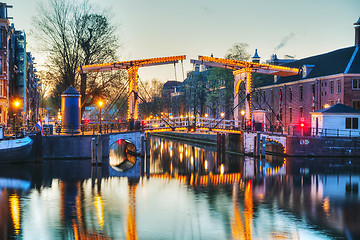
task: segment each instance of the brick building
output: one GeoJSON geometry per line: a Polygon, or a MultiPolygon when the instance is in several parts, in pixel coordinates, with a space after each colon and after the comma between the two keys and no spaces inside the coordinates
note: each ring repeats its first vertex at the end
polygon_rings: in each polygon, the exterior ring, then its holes
{"type": "Polygon", "coordinates": [[[266,110],[267,119],[271,124],[287,126],[298,125],[302,122],[306,125],[310,127],[311,119],[311,112],[333,105],[337,103],[341,103],[360,110],[360,53],[359,49],[360,45],[360,18],[355,24],[355,45],[323,54],[309,57],[284,64],[284,66],[301,69],[298,75],[286,77],[276,77],[274,78],[267,76],[260,77],[261,82],[255,90],[253,99],[257,101],[253,105],[260,109],[266,110]]]}

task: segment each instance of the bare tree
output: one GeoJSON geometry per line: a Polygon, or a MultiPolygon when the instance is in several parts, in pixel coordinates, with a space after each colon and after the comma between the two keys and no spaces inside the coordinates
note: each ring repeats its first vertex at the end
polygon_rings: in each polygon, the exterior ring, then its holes
{"type": "MultiPolygon", "coordinates": [[[[103,12],[98,11],[85,0],[80,3],[76,1],[64,0],[48,0],[45,2],[41,2],[38,9],[39,13],[33,20],[36,27],[34,31],[39,41],[42,51],[48,53],[47,70],[52,73],[53,81],[54,85],[52,93],[52,99],[54,104],[59,105],[60,101],[60,95],[65,89],[71,85],[79,89],[82,96],[82,101],[83,109],[85,105],[91,104],[96,96],[104,94],[108,81],[99,82],[98,77],[104,75],[94,74],[89,78],[91,88],[87,88],[87,78],[80,79],[78,71],[78,67],[84,65],[116,60],[116,51],[119,46],[117,37],[115,33],[116,29],[110,22],[109,17],[103,12]]],[[[114,74],[105,74],[109,76],[115,79],[114,74]]]]}

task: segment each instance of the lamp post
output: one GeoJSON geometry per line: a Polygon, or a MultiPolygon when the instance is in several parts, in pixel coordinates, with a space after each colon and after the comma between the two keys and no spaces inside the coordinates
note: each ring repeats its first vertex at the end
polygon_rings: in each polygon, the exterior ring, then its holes
{"type": "Polygon", "coordinates": [[[16,100],[14,101],[15,111],[14,126],[15,135],[17,131],[16,121],[17,123],[17,116],[18,108],[20,105],[20,101],[16,100]]]}
{"type": "Polygon", "coordinates": [[[245,110],[241,110],[242,120],[242,126],[244,129],[244,120],[245,110]]]}
{"type": "Polygon", "coordinates": [[[101,100],[100,99],[98,103],[99,109],[99,119],[100,117],[99,125],[100,123],[99,129],[99,133],[102,134],[102,115],[101,117],[102,111],[103,101],[101,100]]]}

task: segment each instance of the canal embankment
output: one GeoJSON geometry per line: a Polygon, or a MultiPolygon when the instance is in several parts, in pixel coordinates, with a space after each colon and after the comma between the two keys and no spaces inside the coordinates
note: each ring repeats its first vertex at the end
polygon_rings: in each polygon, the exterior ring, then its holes
{"type": "Polygon", "coordinates": [[[100,141],[102,144],[102,156],[105,158],[109,157],[109,134],[104,134],[102,135],[54,135],[46,136],[42,137],[41,142],[41,150],[43,159],[90,159],[92,151],[91,148],[91,142],[93,138],[98,142],[100,141]]]}

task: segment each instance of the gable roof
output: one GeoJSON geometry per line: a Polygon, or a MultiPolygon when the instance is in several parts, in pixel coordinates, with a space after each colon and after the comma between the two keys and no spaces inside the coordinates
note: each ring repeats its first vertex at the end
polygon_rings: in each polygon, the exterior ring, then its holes
{"type": "Polygon", "coordinates": [[[79,91],[78,93],[75,88],[72,86],[69,87],[61,94],[66,95],[79,95],[79,91]]]}
{"type": "MultiPolygon", "coordinates": [[[[273,84],[278,84],[307,79],[332,75],[344,73],[356,73],[360,74],[360,56],[359,45],[349,47],[318,55],[287,63],[282,66],[301,69],[305,65],[312,65],[314,66],[310,72],[306,77],[302,78],[302,71],[300,71],[298,75],[285,77],[279,77],[276,83],[270,83],[273,84]]],[[[267,86],[266,84],[261,86],[267,86]]]]}
{"type": "Polygon", "coordinates": [[[340,103],[336,103],[338,104],[333,105],[328,108],[326,108],[315,111],[315,113],[341,113],[360,114],[360,110],[358,110],[354,108],[350,107],[340,103]]]}

